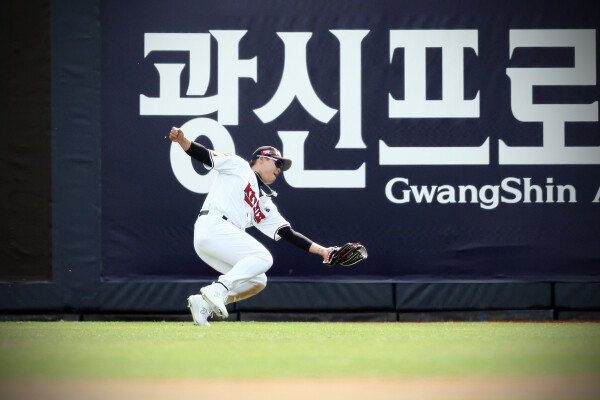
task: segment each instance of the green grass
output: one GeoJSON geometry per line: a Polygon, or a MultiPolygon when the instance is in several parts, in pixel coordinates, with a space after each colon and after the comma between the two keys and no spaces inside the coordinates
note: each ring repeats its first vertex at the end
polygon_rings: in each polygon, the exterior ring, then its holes
{"type": "Polygon", "coordinates": [[[143,322],[4,322],[0,324],[0,379],[41,377],[58,378],[74,377],[99,378],[122,377],[184,378],[189,377],[332,377],[336,376],[381,377],[448,375],[569,375],[574,374],[596,375],[600,373],[600,324],[594,323],[289,323],[213,322],[211,327],[197,327],[190,323],[143,322]]]}

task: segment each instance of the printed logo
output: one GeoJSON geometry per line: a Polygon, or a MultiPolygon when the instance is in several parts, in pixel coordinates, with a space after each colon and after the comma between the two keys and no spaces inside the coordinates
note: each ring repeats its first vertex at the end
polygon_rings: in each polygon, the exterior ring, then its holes
{"type": "MultiPolygon", "coordinates": [[[[491,112],[483,110],[484,87],[479,88],[473,71],[485,68],[494,53],[480,48],[480,43],[489,43],[488,30],[448,28],[451,29],[392,29],[382,34],[366,29],[332,29],[313,38],[314,32],[272,32],[282,42],[284,57],[267,58],[260,63],[273,68],[277,62],[283,62],[281,80],[267,102],[252,110],[260,122],[268,125],[280,117],[296,102],[316,121],[327,125],[336,116],[340,136],[335,149],[368,149],[362,126],[377,126],[368,132],[381,132],[385,136],[372,139],[368,152],[377,151],[376,166],[457,166],[600,165],[600,148],[595,141],[578,143],[570,138],[588,135],[583,128],[596,129],[597,125],[581,125],[599,122],[598,98],[573,89],[577,87],[591,91],[597,84],[597,29],[506,29],[502,34],[509,51],[503,54],[502,72],[509,78],[495,84],[503,88],[504,118],[513,123],[525,123],[540,130],[528,145],[513,136],[494,137],[486,131],[487,121],[468,126],[483,126],[483,129],[465,129],[455,141],[437,142],[436,136],[424,137],[425,146],[397,143],[394,137],[403,133],[384,122],[400,123],[404,120],[440,120],[440,131],[448,119],[480,119],[491,112]],[[339,48],[339,61],[332,68],[339,76],[332,80],[339,87],[314,87],[310,79],[307,58],[316,47],[307,45],[311,39],[339,48]],[[404,87],[377,87],[379,98],[387,98],[387,109],[378,114],[383,120],[367,119],[363,124],[364,104],[372,101],[362,91],[364,74],[381,73],[383,67],[391,73],[404,75],[404,87]],[[571,61],[558,65],[545,57],[533,62],[522,62],[536,58],[541,48],[544,53],[569,50],[571,61]],[[429,49],[441,49],[440,72],[427,73],[429,49]],[[382,51],[373,59],[363,60],[363,46],[383,39],[382,51]],[[319,93],[325,91],[339,93],[339,108],[335,109],[321,100],[319,93]],[[429,98],[428,86],[439,89],[439,98],[429,98]],[[550,95],[559,87],[565,96],[550,95]],[[392,66],[395,53],[402,54],[392,66]]],[[[193,118],[182,126],[183,130],[199,132],[212,141],[223,141],[218,148],[234,152],[234,141],[226,126],[240,126],[240,106],[255,103],[239,101],[247,93],[240,90],[240,81],[248,80],[258,84],[259,67],[258,56],[243,59],[237,50],[253,39],[254,33],[247,30],[212,30],[195,33],[144,33],[145,55],[157,70],[159,92],[152,95],[139,93],[139,115],[189,116],[193,118]],[[150,52],[189,52],[189,64],[157,62],[150,52]],[[211,83],[213,63],[216,68],[218,92],[213,95],[206,94],[211,83]],[[211,60],[211,49],[214,43],[219,51],[217,59],[211,60]],[[189,73],[187,88],[182,87],[184,70],[189,73]],[[206,117],[216,113],[217,120],[206,117]]],[[[287,185],[297,188],[345,188],[366,188],[366,158],[352,160],[353,168],[335,169],[307,169],[304,160],[310,157],[304,151],[311,148],[308,129],[290,131],[276,130],[288,158],[297,160],[286,174],[287,185]]],[[[172,145],[171,159],[176,176],[185,187],[194,187],[198,176],[191,163],[173,160],[186,157],[172,145]]],[[[260,154],[282,156],[278,149],[272,148],[260,154]]],[[[458,131],[450,129],[444,137],[450,137],[458,131]]],[[[422,134],[414,131],[414,138],[422,134]]],[[[394,186],[393,178],[387,186],[394,186]]]]}

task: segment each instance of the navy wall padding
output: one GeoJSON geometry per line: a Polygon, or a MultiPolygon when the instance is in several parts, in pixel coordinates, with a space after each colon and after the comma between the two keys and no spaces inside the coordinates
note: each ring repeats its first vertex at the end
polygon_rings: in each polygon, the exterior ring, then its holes
{"type": "Polygon", "coordinates": [[[402,283],[396,284],[395,289],[396,309],[401,310],[473,310],[496,309],[552,309],[552,285],[548,283],[473,283],[402,283]]]}
{"type": "Polygon", "coordinates": [[[397,316],[395,312],[346,312],[342,313],[338,312],[251,312],[241,312],[239,316],[239,321],[250,321],[273,322],[281,321],[300,322],[397,322],[397,316]]]}
{"type": "Polygon", "coordinates": [[[456,321],[552,321],[554,318],[553,310],[485,310],[465,311],[459,310],[457,311],[440,311],[428,312],[424,311],[412,312],[398,312],[398,322],[433,322],[456,321]]]}
{"type": "MultiPolygon", "coordinates": [[[[292,312],[305,311],[385,311],[396,310],[401,312],[471,310],[600,310],[600,283],[448,283],[382,283],[364,284],[336,283],[297,283],[271,282],[265,290],[256,296],[227,307],[231,311],[257,312],[266,311],[292,312]]],[[[128,282],[124,283],[104,283],[92,286],[92,290],[83,297],[75,297],[71,292],[56,284],[22,284],[0,285],[0,311],[21,312],[43,311],[50,312],[78,311],[82,312],[119,313],[129,312],[146,313],[155,312],[172,313],[187,312],[187,297],[197,292],[206,282],[165,282],[143,283],[128,282]]]]}
{"type": "Polygon", "coordinates": [[[393,310],[393,284],[389,283],[357,284],[331,283],[299,283],[275,282],[268,284],[264,291],[255,296],[237,304],[237,311],[298,311],[319,310],[326,311],[349,310],[361,311],[366,310],[376,310],[380,311],[393,310]]]}
{"type": "MultiPolygon", "coordinates": [[[[193,294],[197,294],[202,286],[206,285],[207,282],[200,283],[196,282],[183,283],[179,282],[143,283],[104,283],[100,285],[100,292],[97,302],[97,312],[105,312],[187,312],[187,297],[193,294]]],[[[227,307],[231,311],[234,307],[231,305],[227,307]]]]}
{"type": "Polygon", "coordinates": [[[14,312],[55,312],[62,311],[65,305],[64,292],[58,285],[45,283],[33,283],[31,284],[4,284],[0,285],[0,310],[14,312]]]}
{"type": "Polygon", "coordinates": [[[600,309],[600,283],[596,282],[592,282],[588,283],[556,283],[555,288],[555,302],[557,308],[567,310],[571,309],[582,310],[596,310],[600,309]]]}

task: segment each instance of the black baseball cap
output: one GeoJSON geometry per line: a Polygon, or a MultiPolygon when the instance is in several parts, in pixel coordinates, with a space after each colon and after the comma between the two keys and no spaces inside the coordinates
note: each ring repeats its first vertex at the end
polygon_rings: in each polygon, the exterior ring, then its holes
{"type": "Polygon", "coordinates": [[[260,157],[269,157],[281,160],[282,164],[281,170],[284,171],[288,170],[292,164],[292,160],[283,157],[281,153],[277,148],[270,146],[262,146],[255,150],[252,156],[251,161],[260,157]]]}

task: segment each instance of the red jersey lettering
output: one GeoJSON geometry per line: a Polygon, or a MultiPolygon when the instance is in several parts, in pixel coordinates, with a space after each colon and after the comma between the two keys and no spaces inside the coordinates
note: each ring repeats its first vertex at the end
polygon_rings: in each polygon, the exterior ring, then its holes
{"type": "Polygon", "coordinates": [[[245,195],[245,201],[253,208],[257,201],[256,198],[255,193],[252,189],[250,183],[249,183],[245,189],[244,191],[245,195]]]}
{"type": "Polygon", "coordinates": [[[256,208],[254,210],[254,217],[257,223],[260,223],[263,218],[264,220],[265,216],[260,209],[257,204],[256,208]]]}
{"type": "Polygon", "coordinates": [[[249,183],[244,191],[246,203],[252,207],[253,211],[253,215],[256,222],[261,223],[259,222],[266,217],[260,208],[260,205],[255,193],[252,189],[250,183],[249,183]]]}

